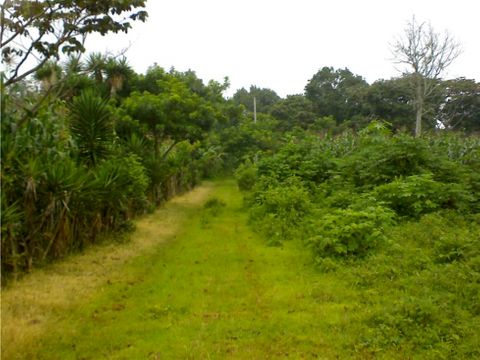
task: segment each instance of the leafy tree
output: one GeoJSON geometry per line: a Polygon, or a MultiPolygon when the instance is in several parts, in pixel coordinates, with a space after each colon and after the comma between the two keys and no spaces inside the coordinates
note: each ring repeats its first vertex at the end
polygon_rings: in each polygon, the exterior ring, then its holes
{"type": "Polygon", "coordinates": [[[202,138],[206,132],[210,129],[215,121],[215,113],[212,104],[203,99],[199,96],[191,91],[184,82],[171,74],[167,74],[163,80],[157,80],[157,85],[163,91],[157,94],[133,92],[130,97],[126,99],[122,105],[129,115],[147,125],[149,130],[155,141],[155,153],[159,154],[160,147],[162,140],[167,140],[171,142],[170,146],[162,156],[166,156],[171,149],[177,144],[183,140],[194,141],[202,138]]]}
{"type": "Polygon", "coordinates": [[[280,100],[280,98],[276,92],[270,89],[266,88],[260,88],[252,85],[248,91],[244,88],[239,89],[233,96],[233,100],[236,104],[243,105],[249,111],[254,112],[254,96],[256,103],[256,108],[257,112],[264,113],[268,113],[270,107],[280,100]]]}
{"type": "Polygon", "coordinates": [[[439,115],[439,120],[447,129],[458,130],[462,130],[468,132],[480,132],[480,83],[470,79],[460,78],[458,79],[445,81],[442,85],[445,91],[444,98],[439,115]]]}
{"type": "Polygon", "coordinates": [[[444,71],[460,54],[460,45],[452,37],[448,32],[443,35],[435,31],[431,25],[424,22],[419,24],[414,17],[407,25],[403,38],[397,39],[393,45],[392,49],[396,63],[406,65],[405,71],[410,74],[413,87],[414,107],[416,115],[415,132],[416,136],[420,136],[422,129],[422,119],[425,110],[424,106],[426,101],[432,94],[438,86],[440,76],[444,71]]]}
{"type": "Polygon", "coordinates": [[[6,0],[1,7],[0,12],[1,19],[0,26],[0,45],[2,49],[2,60],[7,66],[7,71],[5,85],[7,87],[24,79],[44,65],[51,58],[59,58],[61,54],[81,53],[85,51],[83,44],[86,36],[91,33],[99,33],[104,35],[110,32],[117,33],[121,31],[126,32],[131,28],[130,21],[140,20],[144,22],[148,14],[143,10],[137,10],[145,7],[145,0],[109,0],[100,2],[95,0],[75,0],[67,1],[53,0],[49,1],[25,0],[6,0]],[[38,59],[35,63],[29,59],[38,59]]]}
{"type": "Polygon", "coordinates": [[[363,112],[361,94],[361,90],[368,86],[365,80],[359,75],[354,75],[348,68],[335,70],[333,67],[323,67],[310,79],[305,88],[305,96],[313,103],[315,111],[318,116],[332,116],[339,122],[341,122],[363,112]]]}
{"type": "Polygon", "coordinates": [[[169,73],[171,75],[185,83],[189,89],[189,90],[198,95],[204,97],[206,96],[206,88],[202,80],[198,78],[195,72],[190,69],[184,72],[179,72],[172,68],[169,73]]]}
{"type": "Polygon", "coordinates": [[[227,163],[232,168],[236,168],[243,159],[255,159],[261,151],[271,151],[276,148],[278,142],[278,134],[274,130],[278,125],[278,121],[268,114],[259,113],[257,123],[254,123],[252,119],[240,114],[233,124],[224,128],[219,131],[219,142],[228,156],[227,163]]]}
{"type": "Polygon", "coordinates": [[[366,99],[369,115],[372,118],[388,120],[396,129],[406,129],[410,128],[414,113],[412,105],[413,100],[411,94],[409,80],[405,77],[400,77],[387,80],[379,80],[373,83],[367,90],[366,99]]]}
{"type": "Polygon", "coordinates": [[[287,99],[282,99],[273,105],[270,109],[270,114],[279,120],[279,128],[284,131],[288,131],[297,126],[306,129],[315,122],[316,116],[314,111],[312,102],[303,95],[290,95],[285,98],[287,99]]]}
{"type": "Polygon", "coordinates": [[[160,86],[158,81],[166,78],[167,74],[165,70],[156,63],[149,67],[144,75],[140,75],[136,85],[135,90],[141,92],[147,91],[151,94],[158,94],[163,90],[160,86]]]}

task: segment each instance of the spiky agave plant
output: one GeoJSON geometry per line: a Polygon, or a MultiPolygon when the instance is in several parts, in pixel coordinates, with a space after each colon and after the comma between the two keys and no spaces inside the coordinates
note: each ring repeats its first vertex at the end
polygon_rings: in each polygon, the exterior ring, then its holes
{"type": "Polygon", "coordinates": [[[113,124],[110,111],[107,105],[107,101],[103,99],[92,91],[88,90],[81,93],[80,96],[74,98],[72,105],[70,107],[70,129],[78,147],[80,159],[84,161],[89,166],[95,166],[100,159],[104,158],[108,155],[110,146],[113,142],[114,136],[113,124]]]}

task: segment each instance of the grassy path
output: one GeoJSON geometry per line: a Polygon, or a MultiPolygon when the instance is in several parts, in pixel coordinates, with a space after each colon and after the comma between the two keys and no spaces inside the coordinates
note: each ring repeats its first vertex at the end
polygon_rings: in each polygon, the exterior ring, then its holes
{"type": "Polygon", "coordinates": [[[93,251],[60,264],[45,272],[39,272],[3,294],[3,315],[2,359],[277,359],[344,358],[353,355],[345,345],[353,341],[342,334],[355,316],[356,293],[336,278],[313,272],[308,254],[291,242],[282,247],[269,247],[247,226],[247,216],[242,207],[241,196],[231,180],[205,186],[186,196],[177,199],[155,214],[140,221],[134,241],[115,250],[111,247],[93,251]],[[217,198],[227,206],[203,208],[206,199],[217,198]],[[29,316],[19,316],[30,306],[34,307],[29,316]],[[23,339],[19,334],[29,328],[23,339]],[[20,295],[28,290],[32,294],[20,295]],[[21,327],[15,332],[15,324],[21,327]]]}

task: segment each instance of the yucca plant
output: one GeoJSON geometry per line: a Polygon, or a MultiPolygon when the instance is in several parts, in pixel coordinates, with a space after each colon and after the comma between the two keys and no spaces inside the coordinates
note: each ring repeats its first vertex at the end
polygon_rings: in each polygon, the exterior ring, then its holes
{"type": "Polygon", "coordinates": [[[110,96],[115,97],[118,91],[120,91],[123,87],[126,79],[133,74],[133,70],[128,63],[126,58],[122,56],[122,58],[118,60],[114,58],[109,58],[105,65],[105,70],[107,77],[107,82],[110,87],[110,96]]]}
{"type": "Polygon", "coordinates": [[[103,99],[92,91],[84,91],[79,96],[74,98],[72,105],[70,107],[70,129],[78,147],[80,159],[90,166],[95,166],[99,160],[107,156],[114,137],[113,124],[110,111],[108,107],[107,101],[103,99]]]}
{"type": "Polygon", "coordinates": [[[87,59],[84,64],[85,69],[90,75],[97,83],[102,83],[104,78],[105,68],[107,61],[107,57],[101,53],[95,52],[88,55],[87,59]]]}
{"type": "Polygon", "coordinates": [[[74,161],[68,158],[60,161],[56,161],[48,164],[39,190],[39,201],[42,208],[40,208],[37,215],[42,224],[40,229],[41,260],[60,257],[75,247],[75,241],[74,230],[75,218],[83,215],[75,210],[78,203],[78,198],[84,187],[85,177],[85,169],[76,165],[74,161]]]}

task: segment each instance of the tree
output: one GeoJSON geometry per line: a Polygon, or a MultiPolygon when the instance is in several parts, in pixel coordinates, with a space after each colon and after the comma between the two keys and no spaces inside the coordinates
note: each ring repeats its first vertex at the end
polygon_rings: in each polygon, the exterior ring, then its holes
{"type": "Polygon", "coordinates": [[[313,104],[317,115],[321,117],[326,116],[333,116],[338,122],[342,122],[347,119],[362,112],[362,102],[360,98],[360,90],[368,86],[365,80],[359,75],[354,75],[348,68],[335,70],[333,67],[323,67],[310,79],[305,88],[305,95],[313,104]]]}
{"type": "Polygon", "coordinates": [[[114,98],[120,90],[124,88],[129,79],[134,76],[134,71],[128,63],[127,59],[124,57],[117,59],[111,56],[107,61],[105,65],[105,72],[107,76],[107,82],[110,88],[110,97],[114,98]]]}
{"type": "Polygon", "coordinates": [[[440,76],[444,71],[461,53],[460,46],[452,37],[448,32],[441,34],[435,31],[429,23],[417,23],[415,17],[407,24],[403,37],[396,40],[392,46],[392,51],[395,63],[406,65],[404,72],[411,74],[412,83],[414,91],[414,107],[416,116],[415,133],[417,137],[421,135],[422,125],[422,117],[424,113],[424,105],[427,98],[432,95],[439,83],[440,76]]]}
{"type": "Polygon", "coordinates": [[[297,126],[306,129],[315,122],[316,118],[311,101],[302,95],[288,95],[286,98],[281,100],[272,106],[269,113],[278,120],[280,129],[286,131],[291,130],[297,126]]]}
{"type": "Polygon", "coordinates": [[[480,132],[480,84],[471,79],[460,78],[458,79],[445,81],[442,85],[444,88],[445,95],[439,115],[439,120],[445,128],[455,130],[460,129],[469,132],[480,132]]]}
{"type": "Polygon", "coordinates": [[[279,95],[274,91],[270,89],[266,88],[260,88],[256,86],[252,85],[248,91],[244,88],[239,89],[233,96],[233,99],[236,104],[240,104],[244,105],[247,110],[253,112],[254,96],[256,100],[256,108],[257,112],[262,113],[268,113],[270,107],[277,103],[281,99],[279,95]]]}
{"type": "Polygon", "coordinates": [[[146,91],[142,93],[134,92],[124,100],[122,106],[130,116],[148,127],[150,134],[154,140],[155,155],[159,155],[161,141],[169,141],[170,145],[161,157],[166,157],[173,147],[182,141],[187,140],[191,142],[202,139],[210,129],[215,121],[215,113],[212,104],[193,92],[182,79],[167,73],[162,80],[157,80],[158,86],[163,91],[157,94],[152,94],[146,91]]]}
{"type": "Polygon", "coordinates": [[[366,95],[366,104],[370,118],[385,120],[389,122],[397,129],[407,128],[411,125],[411,120],[414,116],[412,105],[413,100],[410,91],[409,78],[405,76],[386,80],[381,79],[374,82],[369,88],[366,95]]]}
{"type": "Polygon", "coordinates": [[[2,60],[6,66],[5,85],[7,87],[22,80],[39,69],[50,59],[54,58],[58,59],[62,53],[66,54],[81,53],[85,51],[83,43],[87,34],[94,33],[106,34],[110,32],[127,32],[131,26],[130,21],[140,20],[145,21],[148,14],[143,10],[137,10],[145,7],[145,0],[107,0],[103,1],[91,0],[71,0],[67,1],[55,0],[5,0],[0,10],[0,43],[2,60]]]}

